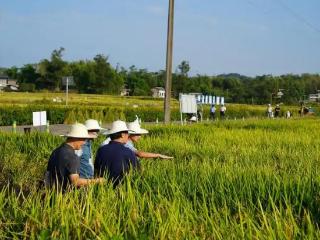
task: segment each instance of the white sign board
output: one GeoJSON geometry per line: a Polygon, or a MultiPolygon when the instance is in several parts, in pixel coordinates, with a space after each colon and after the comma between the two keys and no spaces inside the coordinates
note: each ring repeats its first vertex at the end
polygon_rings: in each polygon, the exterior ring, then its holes
{"type": "Polygon", "coordinates": [[[180,112],[183,113],[197,113],[197,101],[195,95],[192,95],[180,94],[180,112]]]}
{"type": "Polygon", "coordinates": [[[212,104],[215,105],[216,104],[216,100],[215,96],[212,96],[212,104]]]}
{"type": "Polygon", "coordinates": [[[216,98],[216,104],[219,105],[220,103],[220,97],[218,95],[216,98]]]}
{"type": "Polygon", "coordinates": [[[224,97],[221,97],[221,101],[220,99],[221,105],[224,105],[224,97]]]}
{"type": "Polygon", "coordinates": [[[40,112],[33,112],[33,126],[41,126],[46,125],[47,121],[46,111],[42,111],[40,112]]]}
{"type": "Polygon", "coordinates": [[[68,85],[71,86],[75,86],[75,84],[74,80],[72,76],[66,76],[68,77],[63,77],[62,80],[62,85],[64,86],[68,85]]]}

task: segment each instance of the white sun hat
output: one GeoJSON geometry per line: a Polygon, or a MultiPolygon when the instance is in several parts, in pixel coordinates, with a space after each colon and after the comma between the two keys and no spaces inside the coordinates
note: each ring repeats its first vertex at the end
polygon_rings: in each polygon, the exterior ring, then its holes
{"type": "Polygon", "coordinates": [[[88,130],[86,126],[82,124],[78,123],[72,125],[70,131],[65,135],[63,136],[70,138],[80,138],[89,139],[96,138],[96,136],[90,135],[88,134],[88,130]]]}
{"type": "Polygon", "coordinates": [[[113,122],[111,128],[103,133],[105,135],[109,135],[120,132],[124,132],[127,131],[128,133],[132,133],[132,131],[130,131],[127,127],[126,123],[124,121],[118,120],[113,122]]]}
{"type": "Polygon", "coordinates": [[[85,126],[86,126],[88,130],[105,130],[103,127],[102,129],[98,122],[98,121],[93,119],[89,119],[85,121],[85,126]]]}
{"type": "Polygon", "coordinates": [[[129,130],[133,132],[132,134],[148,134],[148,130],[144,129],[141,128],[139,123],[136,119],[136,121],[128,123],[127,125],[129,130]]]}
{"type": "Polygon", "coordinates": [[[190,119],[190,121],[196,122],[197,120],[196,116],[192,116],[190,119]]]}

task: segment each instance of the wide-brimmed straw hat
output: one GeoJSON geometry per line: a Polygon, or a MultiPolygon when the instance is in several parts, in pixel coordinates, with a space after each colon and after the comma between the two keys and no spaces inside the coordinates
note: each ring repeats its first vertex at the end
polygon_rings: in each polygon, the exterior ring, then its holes
{"type": "Polygon", "coordinates": [[[126,123],[124,121],[118,120],[113,122],[111,127],[110,129],[105,131],[103,134],[106,135],[110,135],[120,132],[125,132],[132,133],[132,131],[130,131],[127,127],[126,123]]]}
{"type": "Polygon", "coordinates": [[[85,121],[85,126],[86,126],[88,130],[96,130],[100,131],[105,130],[103,127],[102,129],[97,120],[93,119],[89,119],[85,121]]]}
{"type": "Polygon", "coordinates": [[[136,119],[136,121],[128,123],[127,125],[129,130],[133,132],[133,133],[130,134],[148,134],[148,130],[141,128],[141,127],[138,121],[136,119]]]}
{"type": "Polygon", "coordinates": [[[72,138],[92,139],[97,137],[96,136],[90,135],[89,135],[87,127],[85,125],[78,123],[72,125],[70,130],[66,135],[62,135],[65,137],[72,138]]]}
{"type": "Polygon", "coordinates": [[[196,116],[192,116],[190,119],[190,121],[194,121],[193,122],[197,121],[197,117],[196,116]]]}

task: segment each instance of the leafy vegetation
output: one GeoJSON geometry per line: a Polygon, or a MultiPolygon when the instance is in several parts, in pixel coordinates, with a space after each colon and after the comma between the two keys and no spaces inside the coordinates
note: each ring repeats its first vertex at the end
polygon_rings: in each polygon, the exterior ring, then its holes
{"type": "MultiPolygon", "coordinates": [[[[45,92],[43,93],[0,93],[0,102],[2,103],[0,107],[0,125],[12,125],[14,120],[18,125],[27,124],[32,124],[32,112],[37,111],[47,111],[47,117],[51,124],[82,122],[89,118],[97,119],[103,123],[108,123],[114,120],[120,119],[128,121],[133,121],[137,115],[145,122],[163,121],[164,117],[163,108],[163,100],[149,97],[125,97],[105,95],[87,94],[70,94],[67,108],[65,105],[65,95],[62,93],[51,93],[45,92]]],[[[228,119],[251,118],[264,118],[266,115],[266,106],[257,105],[235,104],[227,104],[227,110],[226,115],[228,119]]],[[[172,99],[171,104],[171,120],[180,121],[179,104],[178,100],[172,99]]],[[[299,106],[287,106],[281,105],[281,111],[280,116],[283,117],[288,110],[292,112],[293,116],[298,116],[299,106]]],[[[199,106],[199,108],[203,113],[203,119],[206,120],[209,118],[209,105],[199,106]]],[[[313,107],[317,115],[319,112],[319,106],[315,105],[313,107]]],[[[188,118],[184,114],[183,118],[188,118]]],[[[219,113],[217,117],[219,120],[219,113]]]]}
{"type": "MultiPolygon", "coordinates": [[[[64,89],[61,81],[63,76],[73,76],[75,83],[73,90],[82,93],[114,94],[115,95],[119,94],[124,87],[129,90],[129,94],[133,96],[150,96],[152,87],[163,87],[165,80],[165,72],[162,70],[155,72],[151,72],[146,69],[137,69],[134,65],[126,69],[118,65],[114,67],[110,64],[107,57],[101,54],[96,55],[92,60],[84,60],[69,62],[63,60],[64,47],[53,51],[49,59],[45,59],[35,64],[27,64],[19,68],[14,66],[8,69],[2,71],[19,82],[21,91],[36,91],[45,89],[50,90],[60,91],[64,89]]],[[[280,102],[288,104],[297,104],[299,101],[308,100],[308,94],[315,94],[320,87],[320,74],[307,74],[297,75],[289,74],[278,76],[267,75],[252,77],[243,76],[238,74],[223,74],[215,76],[198,75],[194,76],[188,76],[191,67],[187,61],[183,61],[178,66],[172,78],[172,89],[174,98],[178,98],[179,93],[186,93],[195,92],[220,96],[225,96],[226,102],[233,103],[239,103],[262,104],[280,102]],[[283,95],[280,99],[278,95],[279,90],[283,95]]]]}
{"type": "MultiPolygon", "coordinates": [[[[37,183],[42,178],[50,152],[63,141],[61,137],[43,134],[20,135],[0,133],[0,182],[2,187],[0,191],[0,238],[34,239],[38,238],[87,239],[255,239],[316,239],[320,237],[319,225],[320,211],[319,193],[320,181],[319,166],[320,142],[318,135],[320,128],[319,119],[285,120],[271,120],[221,121],[205,124],[197,124],[185,126],[150,126],[150,134],[142,138],[137,147],[148,151],[161,152],[176,156],[174,160],[142,160],[143,172],[130,174],[123,185],[113,191],[111,184],[107,184],[74,191],[63,195],[43,190],[37,183]]],[[[103,139],[99,138],[94,145],[94,153],[103,139]]]]}

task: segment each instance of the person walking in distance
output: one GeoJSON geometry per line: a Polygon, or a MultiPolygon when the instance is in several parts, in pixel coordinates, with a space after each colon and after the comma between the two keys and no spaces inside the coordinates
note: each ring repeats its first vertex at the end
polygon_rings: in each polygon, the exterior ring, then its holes
{"type": "Polygon", "coordinates": [[[210,108],[210,118],[211,120],[215,120],[215,118],[216,108],[214,104],[212,104],[210,108]]]}
{"type": "Polygon", "coordinates": [[[222,104],[220,110],[220,118],[223,119],[225,118],[226,108],[224,104],[222,104]]]}

